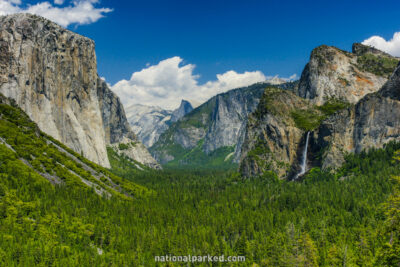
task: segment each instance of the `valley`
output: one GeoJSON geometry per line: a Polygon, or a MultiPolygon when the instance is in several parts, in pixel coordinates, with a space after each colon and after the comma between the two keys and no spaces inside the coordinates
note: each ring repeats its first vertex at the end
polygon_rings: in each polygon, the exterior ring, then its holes
{"type": "MultiPolygon", "coordinates": [[[[28,14],[14,14],[0,17],[0,266],[183,266],[179,263],[157,263],[154,258],[163,255],[208,255],[243,256],[247,261],[228,266],[397,266],[400,262],[400,178],[400,59],[367,45],[354,43],[351,52],[323,44],[313,50],[299,80],[273,78],[216,94],[199,105],[180,98],[180,106],[173,110],[142,104],[124,106],[122,100],[98,73],[94,41],[64,28],[40,16],[28,14]]],[[[227,266],[222,262],[185,263],[185,266],[227,266]]]]}

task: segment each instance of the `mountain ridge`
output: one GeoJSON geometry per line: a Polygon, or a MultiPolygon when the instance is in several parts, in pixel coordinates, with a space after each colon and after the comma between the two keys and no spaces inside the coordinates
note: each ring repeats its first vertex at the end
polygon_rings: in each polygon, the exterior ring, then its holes
{"type": "MultiPolygon", "coordinates": [[[[233,169],[240,157],[240,149],[244,136],[245,126],[247,122],[247,116],[255,110],[261,97],[265,88],[270,83],[259,83],[246,87],[234,89],[224,93],[218,94],[192,111],[177,122],[171,125],[168,130],[163,133],[158,141],[149,150],[157,160],[163,164],[169,164],[178,167],[191,166],[191,161],[198,161],[195,165],[199,167],[212,163],[213,161],[226,166],[230,164],[233,169]],[[212,155],[210,158],[206,155],[212,155]]],[[[278,86],[288,89],[293,89],[298,83],[286,83],[278,86]]]]}

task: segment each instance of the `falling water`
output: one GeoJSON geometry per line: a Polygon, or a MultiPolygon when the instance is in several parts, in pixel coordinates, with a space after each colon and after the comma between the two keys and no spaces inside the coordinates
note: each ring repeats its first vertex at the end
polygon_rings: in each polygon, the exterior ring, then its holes
{"type": "Polygon", "coordinates": [[[295,179],[298,179],[301,175],[305,174],[306,170],[307,160],[307,154],[309,139],[310,132],[307,132],[306,139],[306,141],[302,156],[301,168],[299,173],[296,175],[295,179]]]}

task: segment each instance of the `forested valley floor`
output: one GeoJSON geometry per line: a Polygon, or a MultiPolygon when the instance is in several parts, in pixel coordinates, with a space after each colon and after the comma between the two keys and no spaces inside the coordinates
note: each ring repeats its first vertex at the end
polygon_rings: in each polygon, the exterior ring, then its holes
{"type": "MultiPolygon", "coordinates": [[[[400,188],[399,184],[400,164],[398,157],[399,144],[391,143],[386,148],[348,156],[345,165],[335,172],[325,172],[315,167],[300,181],[295,182],[278,180],[273,174],[251,179],[243,179],[236,172],[153,170],[139,171],[131,161],[109,150],[113,175],[108,171],[93,165],[99,173],[106,173],[121,190],[113,192],[110,196],[101,196],[66,171],[67,167],[90,179],[90,173],[85,173],[78,164],[65,160],[66,156],[44,141],[45,136],[40,134],[35,126],[19,111],[1,104],[2,114],[0,128],[0,136],[9,146],[0,143],[0,266],[155,266],[154,257],[158,255],[246,255],[246,262],[231,265],[250,266],[255,263],[259,266],[393,266],[400,262],[400,188]],[[36,172],[34,168],[42,168],[64,179],[64,183],[53,185],[36,172]],[[25,159],[34,165],[31,169],[21,158],[25,159]]],[[[98,186],[106,186],[110,181],[105,181],[98,186]]],[[[222,262],[212,266],[226,266],[222,262]]],[[[212,263],[201,263],[208,267],[212,263]]],[[[168,266],[181,266],[176,263],[168,266]]]]}

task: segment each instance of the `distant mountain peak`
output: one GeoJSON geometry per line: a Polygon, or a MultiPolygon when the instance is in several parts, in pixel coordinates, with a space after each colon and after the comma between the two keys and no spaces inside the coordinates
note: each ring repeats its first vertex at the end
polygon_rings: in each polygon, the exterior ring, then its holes
{"type": "Polygon", "coordinates": [[[160,107],[156,106],[150,106],[138,104],[132,105],[126,108],[128,120],[133,130],[143,144],[150,147],[156,142],[161,134],[168,129],[169,125],[177,121],[187,114],[193,110],[193,106],[189,100],[182,99],[179,107],[173,111],[164,109],[160,107]]]}
{"type": "Polygon", "coordinates": [[[279,76],[275,76],[271,78],[267,80],[266,79],[266,83],[273,85],[279,85],[287,82],[288,81],[282,78],[277,77],[279,76]]]}
{"type": "Polygon", "coordinates": [[[181,102],[180,106],[175,110],[172,113],[171,118],[171,122],[175,122],[193,110],[193,106],[192,105],[189,101],[182,99],[181,102]]]}

